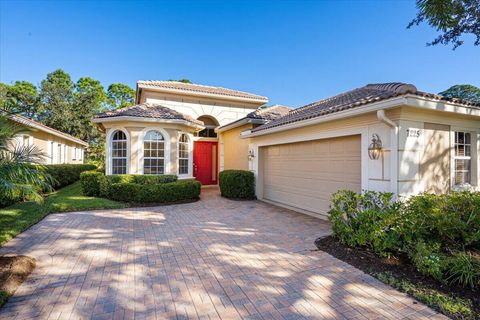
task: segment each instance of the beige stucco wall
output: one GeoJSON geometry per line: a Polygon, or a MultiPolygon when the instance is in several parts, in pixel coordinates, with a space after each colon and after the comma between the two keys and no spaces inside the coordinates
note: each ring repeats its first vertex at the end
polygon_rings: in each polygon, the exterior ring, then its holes
{"type": "Polygon", "coordinates": [[[207,115],[213,117],[218,121],[220,126],[222,126],[244,117],[253,110],[264,104],[262,103],[236,102],[227,100],[202,98],[190,96],[186,94],[176,95],[164,93],[143,89],[141,94],[140,101],[141,103],[146,102],[154,103],[162,105],[192,117],[196,119],[203,115],[207,115]]]}
{"type": "Polygon", "coordinates": [[[36,146],[44,155],[42,162],[44,164],[58,164],[62,163],[75,164],[82,164],[84,159],[84,150],[85,146],[49,133],[43,131],[31,129],[32,131],[17,137],[12,143],[17,144],[24,145],[24,142],[28,142],[29,146],[36,146]],[[66,156],[59,160],[55,153],[58,149],[58,145],[60,145],[62,149],[66,151],[66,156]],[[78,156],[73,155],[76,147],[80,150],[78,156]],[[51,145],[52,141],[55,149],[52,154],[51,145]],[[29,139],[23,139],[28,135],[29,139]]]}
{"type": "Polygon", "coordinates": [[[252,128],[252,124],[245,124],[245,125],[223,132],[219,134],[220,148],[220,158],[224,157],[223,158],[223,163],[220,164],[220,171],[225,170],[233,169],[237,169],[248,170],[249,168],[248,151],[250,140],[240,138],[241,132],[252,128]]]}
{"type": "Polygon", "coordinates": [[[112,135],[117,129],[126,132],[128,141],[127,145],[128,161],[128,169],[127,173],[134,174],[143,174],[143,136],[150,130],[158,130],[164,135],[165,141],[165,174],[178,174],[178,152],[177,145],[179,133],[185,133],[189,136],[190,146],[190,163],[189,174],[184,176],[192,178],[193,148],[193,135],[194,129],[188,126],[168,123],[143,122],[128,121],[102,123],[106,130],[106,172],[110,175],[111,159],[110,145],[112,135]]]}

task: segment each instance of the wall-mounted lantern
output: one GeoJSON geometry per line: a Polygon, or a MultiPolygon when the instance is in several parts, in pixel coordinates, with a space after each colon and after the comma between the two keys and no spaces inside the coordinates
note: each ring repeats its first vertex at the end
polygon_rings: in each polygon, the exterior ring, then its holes
{"type": "Polygon", "coordinates": [[[253,151],[252,149],[248,151],[248,160],[251,161],[255,158],[254,149],[253,151]]]}
{"type": "Polygon", "coordinates": [[[372,141],[368,148],[368,154],[370,159],[375,160],[379,158],[381,154],[382,150],[382,143],[378,135],[379,134],[373,134],[372,137],[372,141]]]}

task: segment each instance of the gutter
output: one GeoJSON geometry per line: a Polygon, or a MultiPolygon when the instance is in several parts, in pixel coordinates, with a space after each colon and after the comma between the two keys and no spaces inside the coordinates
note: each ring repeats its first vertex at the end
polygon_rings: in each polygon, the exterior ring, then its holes
{"type": "Polygon", "coordinates": [[[243,118],[223,126],[219,127],[215,129],[215,132],[219,133],[233,129],[237,127],[239,127],[246,124],[264,124],[268,121],[262,119],[243,118]]]}

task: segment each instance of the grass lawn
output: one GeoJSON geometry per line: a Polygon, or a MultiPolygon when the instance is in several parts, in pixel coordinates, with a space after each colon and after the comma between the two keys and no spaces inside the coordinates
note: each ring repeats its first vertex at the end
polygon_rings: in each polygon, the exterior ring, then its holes
{"type": "Polygon", "coordinates": [[[127,205],[122,203],[102,198],[90,197],[82,195],[80,182],[76,182],[51,194],[45,198],[44,203],[40,204],[33,202],[25,202],[16,204],[6,208],[0,209],[0,247],[14,237],[42,219],[48,214],[53,213],[99,209],[113,209],[126,207],[127,205]]]}

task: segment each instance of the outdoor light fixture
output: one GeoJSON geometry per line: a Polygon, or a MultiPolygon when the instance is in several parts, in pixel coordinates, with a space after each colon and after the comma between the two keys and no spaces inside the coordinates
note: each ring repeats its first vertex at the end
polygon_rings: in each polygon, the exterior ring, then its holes
{"type": "Polygon", "coordinates": [[[369,145],[368,150],[368,154],[370,159],[375,160],[379,158],[382,150],[382,143],[378,135],[379,134],[373,134],[372,137],[372,143],[369,145]]]}
{"type": "Polygon", "coordinates": [[[254,150],[249,150],[248,153],[248,157],[249,161],[252,161],[255,156],[254,154],[254,150]]]}

